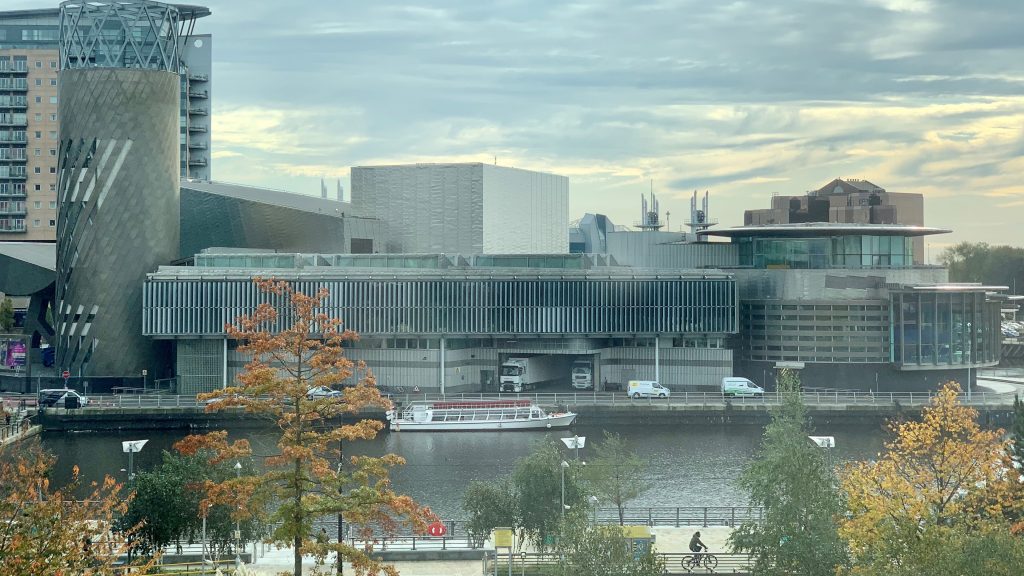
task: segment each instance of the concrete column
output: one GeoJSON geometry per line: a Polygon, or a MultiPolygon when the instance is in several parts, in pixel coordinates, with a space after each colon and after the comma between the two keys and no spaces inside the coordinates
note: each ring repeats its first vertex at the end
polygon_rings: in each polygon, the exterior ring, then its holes
{"type": "Polygon", "coordinates": [[[440,340],[440,394],[445,394],[446,361],[445,358],[445,338],[441,337],[440,340]]]}
{"type": "Polygon", "coordinates": [[[659,337],[655,336],[655,356],[654,363],[655,373],[654,380],[660,383],[660,344],[659,337]]]}
{"type": "Polygon", "coordinates": [[[223,365],[222,384],[222,388],[226,388],[228,384],[228,339],[229,338],[225,337],[223,343],[223,365]]]}

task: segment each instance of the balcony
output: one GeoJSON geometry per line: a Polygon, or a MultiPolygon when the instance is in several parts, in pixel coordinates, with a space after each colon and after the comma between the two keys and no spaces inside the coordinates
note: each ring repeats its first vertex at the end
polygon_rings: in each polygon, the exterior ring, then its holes
{"type": "Polygon", "coordinates": [[[22,218],[4,218],[0,220],[0,233],[11,232],[26,232],[26,221],[22,218]]]}
{"type": "Polygon", "coordinates": [[[189,73],[188,76],[189,81],[194,82],[207,82],[209,78],[207,74],[195,73],[189,73]]]}
{"type": "Polygon", "coordinates": [[[0,90],[19,91],[28,91],[28,85],[26,79],[20,78],[0,78],[0,90]]]}
{"type": "Polygon", "coordinates": [[[24,202],[0,202],[0,216],[25,216],[27,213],[27,209],[24,202]]]}
{"type": "Polygon", "coordinates": [[[208,147],[207,143],[203,142],[195,141],[196,142],[190,141],[188,144],[188,149],[193,150],[206,150],[208,147]]]}
{"type": "Polygon", "coordinates": [[[6,65],[0,65],[0,73],[28,74],[28,69],[27,62],[19,62],[18,65],[13,65],[9,60],[6,65]]]}
{"type": "Polygon", "coordinates": [[[208,165],[207,159],[203,158],[190,158],[188,161],[188,165],[194,167],[204,167],[208,165]]]}
{"type": "Polygon", "coordinates": [[[195,125],[191,125],[187,128],[189,132],[200,133],[204,133],[208,132],[208,128],[204,126],[195,125]]]}
{"type": "Polygon", "coordinates": [[[205,99],[209,97],[209,93],[208,90],[188,90],[188,97],[191,99],[205,99]]]}
{"type": "Polygon", "coordinates": [[[208,110],[205,108],[198,107],[194,108],[189,108],[188,113],[195,116],[204,116],[208,115],[208,110]]]}

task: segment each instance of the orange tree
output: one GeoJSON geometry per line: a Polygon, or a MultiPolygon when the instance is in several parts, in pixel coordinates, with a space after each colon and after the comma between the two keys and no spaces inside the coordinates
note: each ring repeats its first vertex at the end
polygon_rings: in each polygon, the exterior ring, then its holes
{"type": "MultiPolygon", "coordinates": [[[[1020,557],[1021,549],[1010,539],[994,537],[1008,533],[1009,526],[1001,514],[1008,503],[1000,501],[1008,479],[1004,465],[1007,443],[1001,439],[1002,431],[981,429],[976,420],[977,411],[958,402],[959,386],[951,381],[943,386],[923,412],[921,420],[893,423],[894,436],[877,460],[852,464],[845,468],[841,482],[849,512],[840,527],[840,534],[849,542],[854,574],[923,574],[942,567],[934,565],[941,560],[946,569],[952,569],[947,553],[951,544],[961,550],[973,547],[979,537],[989,544],[1003,542],[1010,546],[1003,558],[1020,557]]],[[[989,573],[1000,573],[994,566],[988,566],[989,573]]]]}
{"type": "MultiPolygon", "coordinates": [[[[401,457],[391,454],[380,457],[351,456],[344,467],[332,464],[342,460],[342,443],[374,438],[384,425],[378,420],[365,419],[352,423],[341,423],[342,415],[356,415],[368,407],[390,408],[390,401],[381,396],[369,371],[345,357],[343,345],[356,339],[356,333],[341,329],[341,321],[321,312],[323,301],[329,296],[325,288],[309,295],[293,288],[288,282],[255,278],[263,298],[252,314],[243,316],[226,328],[229,336],[241,342],[239,350],[251,358],[233,386],[198,396],[211,401],[206,410],[241,409],[273,420],[280,432],[276,453],[264,458],[265,472],[204,485],[206,495],[200,507],[227,503],[240,519],[257,514],[276,526],[270,540],[294,549],[294,575],[300,575],[302,554],[314,554],[320,564],[331,550],[338,553],[339,559],[351,562],[357,574],[397,573],[393,568],[371,558],[368,550],[340,543],[317,542],[313,534],[313,521],[323,516],[344,514],[347,521],[369,533],[373,526],[386,532],[405,527],[422,532],[434,517],[430,510],[393,490],[388,476],[391,468],[405,463],[401,457]],[[306,392],[317,386],[334,387],[349,379],[356,370],[364,374],[355,386],[345,386],[340,397],[309,397],[306,392]]],[[[253,451],[246,440],[229,441],[226,430],[182,439],[175,448],[187,456],[203,449],[212,450],[211,464],[251,457],[253,451]]]]}
{"type": "MultiPolygon", "coordinates": [[[[124,512],[129,499],[122,490],[122,486],[107,476],[102,483],[92,483],[86,500],[76,500],[75,493],[79,486],[77,465],[73,470],[72,482],[60,489],[52,490],[48,478],[54,459],[35,446],[12,458],[0,454],[0,568],[0,574],[7,576],[94,576],[120,574],[121,561],[134,550],[133,535],[136,528],[120,531],[114,529],[118,517],[124,512]]],[[[127,563],[143,572],[154,560],[137,558],[127,563]]]]}

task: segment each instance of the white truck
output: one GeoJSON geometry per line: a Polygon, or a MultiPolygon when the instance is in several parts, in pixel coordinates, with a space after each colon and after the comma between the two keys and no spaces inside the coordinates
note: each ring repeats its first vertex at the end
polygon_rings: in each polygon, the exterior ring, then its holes
{"type": "Polygon", "coordinates": [[[593,364],[592,360],[582,359],[573,362],[571,369],[571,385],[574,389],[581,390],[589,390],[594,388],[593,369],[593,364]]]}
{"type": "MultiPolygon", "coordinates": [[[[560,371],[564,369],[564,365],[559,358],[552,356],[535,356],[526,358],[508,358],[501,366],[499,380],[500,392],[523,392],[534,388],[540,384],[556,381],[560,375],[560,371]]],[[[561,373],[564,378],[564,372],[561,373]]]]}

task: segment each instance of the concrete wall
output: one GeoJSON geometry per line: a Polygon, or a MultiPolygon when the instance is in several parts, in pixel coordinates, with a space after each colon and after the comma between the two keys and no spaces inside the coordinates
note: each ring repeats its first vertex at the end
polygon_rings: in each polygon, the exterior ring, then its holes
{"type": "Polygon", "coordinates": [[[483,181],[483,253],[492,254],[527,253],[568,253],[568,220],[569,179],[562,176],[498,166],[482,165],[483,181]]]}

